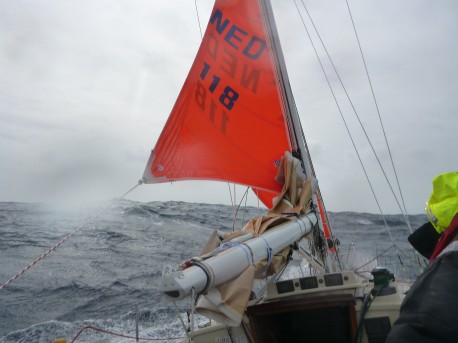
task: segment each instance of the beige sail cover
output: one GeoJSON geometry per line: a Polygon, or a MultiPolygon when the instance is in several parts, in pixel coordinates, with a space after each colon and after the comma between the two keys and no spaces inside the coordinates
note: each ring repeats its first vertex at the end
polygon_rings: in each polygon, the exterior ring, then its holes
{"type": "MultiPolygon", "coordinates": [[[[290,220],[290,214],[304,214],[308,212],[312,194],[317,186],[314,178],[305,178],[301,171],[300,161],[293,157],[290,153],[286,152],[282,159],[279,172],[276,179],[284,184],[281,194],[274,201],[274,207],[266,215],[251,219],[242,229],[229,233],[214,231],[201,253],[203,259],[213,256],[219,252],[217,248],[221,245],[237,237],[251,233],[255,236],[259,236],[266,231],[290,220]]],[[[262,260],[247,268],[241,275],[227,283],[212,288],[204,295],[200,297],[196,310],[201,314],[229,326],[239,326],[250,297],[255,278],[264,278],[280,271],[286,264],[291,251],[289,246],[273,256],[271,260],[262,260]]]]}

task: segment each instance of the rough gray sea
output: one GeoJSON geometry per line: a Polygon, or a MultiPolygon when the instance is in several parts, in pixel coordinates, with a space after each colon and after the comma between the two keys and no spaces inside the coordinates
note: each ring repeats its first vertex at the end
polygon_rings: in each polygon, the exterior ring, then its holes
{"type": "MultiPolygon", "coordinates": [[[[157,291],[164,266],[177,264],[197,254],[213,229],[233,230],[234,209],[230,206],[174,202],[160,202],[142,203],[123,200],[114,200],[108,203],[77,210],[58,209],[42,204],[18,203],[0,203],[0,286],[67,235],[82,228],[55,250],[6,287],[0,290],[0,343],[37,342],[49,343],[64,336],[70,343],[82,327],[92,326],[127,336],[135,336],[135,316],[139,318],[140,337],[153,338],[183,337],[184,331],[172,303],[157,291]]],[[[406,239],[409,233],[401,215],[389,215],[385,219],[391,230],[391,238],[380,215],[362,213],[343,212],[329,214],[334,233],[340,240],[341,260],[353,267],[362,265],[388,248],[387,253],[359,271],[369,270],[375,264],[392,266],[397,277],[414,278],[418,269],[406,261],[413,255],[406,239]]],[[[131,339],[90,330],[83,331],[75,342],[79,343],[98,342],[136,342],[131,339]]],[[[238,210],[235,228],[240,228],[247,219],[265,213],[263,209],[250,207],[238,210]]],[[[412,228],[416,228],[426,220],[424,215],[409,216],[412,228]]],[[[184,301],[177,304],[182,313],[190,305],[184,301]]],[[[179,342],[176,338],[167,342],[179,342]]]]}

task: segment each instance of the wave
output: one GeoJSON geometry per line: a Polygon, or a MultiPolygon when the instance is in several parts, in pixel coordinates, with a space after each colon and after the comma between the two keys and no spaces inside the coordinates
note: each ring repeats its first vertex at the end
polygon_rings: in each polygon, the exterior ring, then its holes
{"type": "MultiPolygon", "coordinates": [[[[174,312],[168,309],[170,303],[157,291],[164,266],[177,264],[199,253],[212,229],[231,231],[233,227],[240,228],[249,219],[266,211],[251,207],[239,210],[235,224],[233,219],[234,213],[232,206],[174,202],[158,202],[142,203],[126,200],[112,200],[103,214],[93,220],[71,239],[5,289],[0,291],[0,343],[21,342],[49,342],[60,336],[73,337],[80,328],[89,325],[107,328],[117,332],[134,333],[134,307],[139,306],[140,321],[143,332],[151,337],[181,336],[183,332],[174,312]]],[[[11,203],[0,203],[0,257],[2,261],[0,280],[6,280],[51,246],[73,231],[94,214],[95,209],[68,211],[53,211],[37,204],[11,203]]],[[[354,250],[359,252],[359,260],[366,260],[391,245],[390,235],[379,215],[347,212],[337,213],[330,212],[329,216],[335,234],[340,240],[341,251],[346,260],[351,260],[354,250]]],[[[401,224],[402,216],[388,216],[388,222],[393,226],[391,233],[397,243],[407,250],[408,229],[401,224]]],[[[77,342],[121,342],[115,338],[109,338],[97,332],[86,332],[77,342]]],[[[420,225],[425,221],[424,215],[409,217],[413,228],[420,225]]]]}

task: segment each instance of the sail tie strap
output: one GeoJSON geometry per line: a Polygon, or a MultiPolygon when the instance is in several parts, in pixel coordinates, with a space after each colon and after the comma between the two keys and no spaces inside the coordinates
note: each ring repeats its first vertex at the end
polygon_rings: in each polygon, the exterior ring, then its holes
{"type": "Polygon", "coordinates": [[[207,277],[207,282],[201,294],[207,294],[208,290],[213,287],[215,277],[212,269],[203,259],[198,257],[195,257],[191,259],[192,265],[200,267],[203,270],[207,277]]]}
{"type": "MultiPolygon", "coordinates": [[[[297,221],[301,229],[301,233],[303,237],[306,234],[307,230],[307,226],[303,219],[303,217],[299,217],[297,221]],[[302,225],[299,223],[301,223],[305,226],[303,228],[302,225]],[[302,233],[302,227],[304,231],[302,233]]],[[[314,226],[314,225],[311,219],[307,216],[304,217],[307,218],[310,224],[310,227],[313,228],[314,226]]]]}
{"type": "Polygon", "coordinates": [[[267,276],[267,272],[269,268],[272,261],[272,249],[265,238],[261,236],[258,237],[261,238],[265,241],[267,249],[267,263],[264,272],[263,271],[263,276],[265,277],[267,276]]]}
{"type": "Polygon", "coordinates": [[[311,219],[307,216],[303,216],[302,218],[299,214],[300,213],[292,212],[282,212],[281,214],[288,217],[295,217],[297,220],[297,222],[300,227],[302,236],[304,236],[307,230],[306,228],[307,228],[306,224],[303,219],[305,217],[309,222],[311,227],[315,226],[311,219]],[[301,224],[301,223],[304,225],[303,227],[301,224]]]}
{"type": "Polygon", "coordinates": [[[251,264],[254,264],[254,257],[253,252],[250,246],[243,242],[239,244],[241,245],[241,246],[247,249],[250,253],[251,260],[251,264]]]}
{"type": "Polygon", "coordinates": [[[250,247],[244,243],[239,243],[228,241],[230,242],[226,242],[220,245],[216,250],[221,250],[226,248],[239,247],[243,248],[244,251],[246,255],[248,263],[250,264],[254,264],[254,260],[253,253],[250,247]]]}

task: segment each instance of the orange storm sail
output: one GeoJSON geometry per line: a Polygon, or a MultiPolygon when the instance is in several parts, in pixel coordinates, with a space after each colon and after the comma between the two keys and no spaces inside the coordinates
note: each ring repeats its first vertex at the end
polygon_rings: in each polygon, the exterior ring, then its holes
{"type": "Polygon", "coordinates": [[[267,206],[271,206],[269,194],[273,197],[281,191],[282,186],[275,179],[283,152],[292,150],[289,137],[284,103],[279,86],[278,74],[261,6],[258,0],[217,0],[214,7],[204,36],[192,67],[163,130],[151,154],[143,176],[144,183],[156,183],[183,180],[213,180],[231,182],[250,186],[258,191],[259,196],[267,206]]]}

